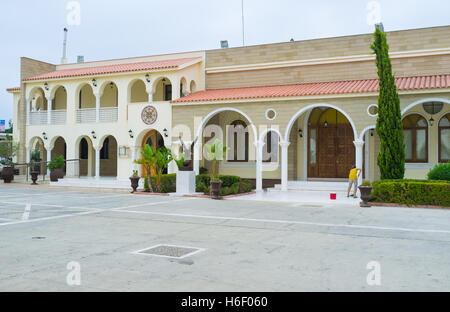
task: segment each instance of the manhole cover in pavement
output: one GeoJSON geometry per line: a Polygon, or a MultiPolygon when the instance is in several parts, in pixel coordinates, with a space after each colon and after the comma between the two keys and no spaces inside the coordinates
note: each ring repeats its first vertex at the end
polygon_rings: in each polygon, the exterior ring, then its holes
{"type": "Polygon", "coordinates": [[[154,256],[172,258],[180,259],[188,257],[193,255],[204,250],[205,249],[199,248],[182,246],[166,245],[162,244],[134,252],[132,253],[135,254],[154,256]]]}

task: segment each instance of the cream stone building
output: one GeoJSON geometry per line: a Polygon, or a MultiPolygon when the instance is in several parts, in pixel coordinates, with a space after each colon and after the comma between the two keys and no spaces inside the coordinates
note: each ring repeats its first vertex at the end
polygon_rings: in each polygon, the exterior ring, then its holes
{"type": "MultiPolygon", "coordinates": [[[[113,177],[114,184],[124,183],[134,169],[141,170],[133,161],[146,143],[156,147],[167,146],[177,153],[180,149],[180,135],[186,144],[195,141],[193,168],[198,174],[202,166],[210,170],[211,164],[204,156],[204,145],[216,137],[222,139],[230,149],[220,167],[220,174],[231,174],[254,180],[257,190],[280,182],[283,190],[287,190],[290,182],[306,180],[343,180],[353,164],[364,169],[362,179],[376,180],[380,177],[376,159],[380,146],[376,132],[378,83],[374,56],[370,48],[373,34],[360,35],[243,47],[73,64],[53,65],[26,58],[21,58],[21,87],[8,89],[14,96],[14,139],[22,145],[18,162],[27,161],[32,150],[39,149],[45,162],[62,154],[68,161],[67,178],[90,177],[98,182],[103,177],[113,177]]],[[[407,178],[425,178],[428,171],[436,164],[450,160],[450,26],[389,32],[387,34],[393,68],[400,97],[404,128],[407,178]]],[[[176,164],[171,164],[168,171],[176,172],[176,164]]],[[[89,179],[81,179],[85,185],[89,179]]]]}

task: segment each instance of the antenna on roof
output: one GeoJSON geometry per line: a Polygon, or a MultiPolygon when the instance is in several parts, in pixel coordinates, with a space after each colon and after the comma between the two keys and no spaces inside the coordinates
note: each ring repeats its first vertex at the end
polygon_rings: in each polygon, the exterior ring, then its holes
{"type": "Polygon", "coordinates": [[[67,64],[66,50],[67,48],[67,37],[68,29],[66,28],[64,28],[64,33],[63,50],[63,56],[61,60],[62,65],[63,64],[67,64]]]}

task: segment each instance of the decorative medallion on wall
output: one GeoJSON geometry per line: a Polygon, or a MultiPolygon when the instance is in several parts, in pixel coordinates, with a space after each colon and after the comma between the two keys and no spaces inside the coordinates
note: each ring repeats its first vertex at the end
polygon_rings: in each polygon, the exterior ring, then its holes
{"type": "Polygon", "coordinates": [[[155,123],[157,119],[158,115],[156,108],[152,106],[146,106],[143,110],[141,114],[142,121],[146,124],[149,125],[151,125],[155,123]]]}

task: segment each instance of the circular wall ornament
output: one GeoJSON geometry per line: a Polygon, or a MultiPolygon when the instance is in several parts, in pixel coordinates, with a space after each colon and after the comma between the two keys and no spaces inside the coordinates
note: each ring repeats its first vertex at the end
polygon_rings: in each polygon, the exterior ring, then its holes
{"type": "Polygon", "coordinates": [[[143,122],[148,125],[151,125],[155,123],[158,117],[158,114],[156,108],[152,106],[147,106],[142,110],[141,117],[143,122]]]}
{"type": "Polygon", "coordinates": [[[265,114],[266,119],[271,121],[275,119],[276,119],[277,115],[277,112],[273,109],[268,109],[265,114]]]}
{"type": "Polygon", "coordinates": [[[367,110],[368,115],[372,117],[376,117],[378,114],[378,108],[377,104],[373,104],[369,106],[367,110]]]}

